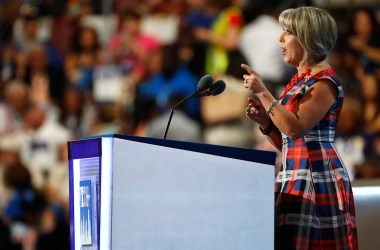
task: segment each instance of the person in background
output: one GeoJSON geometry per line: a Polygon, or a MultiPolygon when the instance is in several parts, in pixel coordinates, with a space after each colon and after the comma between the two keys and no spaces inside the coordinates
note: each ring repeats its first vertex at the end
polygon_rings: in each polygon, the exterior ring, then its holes
{"type": "MultiPolygon", "coordinates": [[[[194,74],[185,66],[180,64],[178,53],[178,47],[176,43],[171,45],[163,46],[161,49],[156,51],[153,55],[152,53],[149,67],[150,71],[150,77],[137,87],[137,98],[141,100],[153,99],[159,113],[163,113],[169,109],[169,102],[172,96],[177,95],[187,96],[196,90],[197,80],[194,74]]],[[[183,104],[185,108],[184,110],[186,114],[195,119],[199,116],[199,98],[194,98],[183,104]]]]}
{"type": "Polygon", "coordinates": [[[208,0],[187,0],[185,1],[188,6],[188,11],[185,17],[184,26],[179,33],[178,41],[182,46],[181,59],[187,63],[191,71],[193,72],[200,78],[205,74],[206,52],[208,44],[207,42],[200,39],[198,39],[194,36],[193,31],[201,29],[209,30],[215,19],[219,13],[215,13],[209,10],[207,3],[208,0]]]}
{"type": "Polygon", "coordinates": [[[250,98],[245,114],[260,125],[260,130],[277,149],[282,151],[282,166],[275,183],[275,249],[358,249],[354,201],[349,175],[334,145],[334,140],[338,121],[343,102],[343,92],[342,87],[334,71],[326,61],[327,54],[334,48],[337,37],[337,25],[329,13],[319,8],[311,7],[302,7],[283,11],[280,15],[279,21],[284,30],[279,40],[285,62],[297,68],[298,72],[285,88],[278,100],[268,90],[259,75],[247,65],[241,65],[248,72],[243,75],[245,88],[249,89],[257,98],[250,98]]]}
{"type": "Polygon", "coordinates": [[[21,51],[28,54],[36,45],[42,46],[46,52],[47,56],[48,63],[55,69],[61,68],[63,64],[63,60],[61,56],[53,45],[50,41],[47,34],[51,32],[49,28],[43,28],[42,21],[40,17],[35,14],[29,14],[20,19],[22,26],[21,30],[19,32],[16,28],[17,26],[14,27],[14,33],[19,35],[14,37],[14,43],[17,51],[21,51]]]}
{"type": "Polygon", "coordinates": [[[337,127],[337,135],[335,141],[336,147],[348,171],[351,180],[354,180],[355,176],[355,168],[364,162],[366,158],[373,154],[372,143],[373,145],[374,136],[368,133],[363,127],[362,106],[358,100],[346,96],[344,102],[340,116],[340,120],[337,127]]]}
{"type": "Polygon", "coordinates": [[[376,74],[379,80],[380,78],[380,36],[379,38],[380,27],[377,21],[374,13],[372,9],[360,8],[355,10],[351,21],[351,25],[347,40],[347,47],[355,51],[360,61],[358,72],[359,76],[364,73],[365,74],[376,74]]]}
{"type": "Polygon", "coordinates": [[[17,132],[18,137],[17,137],[21,144],[21,156],[22,162],[31,172],[37,188],[41,188],[49,176],[51,169],[57,164],[59,157],[59,150],[60,146],[68,141],[71,137],[70,132],[64,127],[56,121],[47,119],[46,116],[46,111],[40,106],[36,104],[31,104],[25,114],[25,123],[23,129],[17,132]]]}
{"type": "Polygon", "coordinates": [[[5,88],[5,98],[4,102],[0,103],[0,136],[14,131],[21,128],[23,124],[23,116],[25,111],[27,107],[28,93],[28,89],[25,83],[17,80],[12,81],[8,82],[5,88]]]}
{"type": "Polygon", "coordinates": [[[247,10],[253,16],[253,12],[258,13],[256,18],[245,25],[241,32],[239,47],[242,53],[247,60],[249,65],[254,68],[256,72],[260,75],[271,93],[275,94],[283,89],[283,84],[293,71],[291,67],[284,62],[281,53],[278,47],[277,37],[281,34],[282,28],[278,22],[278,16],[280,12],[280,5],[281,1],[277,0],[271,0],[269,1],[257,1],[252,3],[247,10]]]}
{"type": "Polygon", "coordinates": [[[141,82],[145,77],[147,73],[147,66],[146,68],[147,61],[151,53],[160,46],[160,42],[154,36],[146,34],[142,31],[141,26],[142,17],[139,13],[132,11],[126,11],[120,16],[118,30],[111,38],[108,44],[108,51],[110,52],[110,56],[113,62],[122,66],[123,70],[128,76],[128,81],[134,86],[141,82]]]}
{"type": "Polygon", "coordinates": [[[12,190],[9,189],[5,184],[5,174],[8,170],[6,169],[12,169],[13,167],[21,165],[20,152],[20,146],[21,146],[14,133],[9,134],[0,136],[0,214],[2,214],[5,206],[8,202],[12,194],[12,190]]]}
{"type": "Polygon", "coordinates": [[[236,55],[240,54],[238,47],[240,37],[240,33],[243,26],[243,20],[240,8],[234,6],[232,0],[221,0],[217,1],[209,0],[205,2],[209,12],[218,13],[209,29],[201,27],[194,28],[194,35],[196,39],[207,43],[208,47],[206,52],[205,73],[212,75],[225,73],[228,67],[229,61],[236,55]]]}
{"type": "Polygon", "coordinates": [[[93,72],[96,65],[97,59],[98,54],[100,50],[100,43],[97,31],[94,28],[85,26],[80,26],[74,39],[73,39],[70,51],[65,58],[65,74],[70,85],[75,87],[78,91],[89,92],[91,93],[93,86],[93,72]]]}
{"type": "Polygon", "coordinates": [[[362,107],[361,111],[363,122],[363,126],[366,131],[371,134],[376,134],[380,132],[380,95],[379,80],[377,80],[374,74],[364,74],[360,79],[358,84],[359,89],[358,93],[361,101],[362,107]]]}
{"type": "Polygon", "coordinates": [[[72,87],[65,89],[63,104],[61,110],[59,120],[60,123],[69,130],[74,139],[79,139],[89,135],[91,126],[95,118],[96,112],[94,105],[91,105],[86,101],[84,93],[76,90],[72,87]]]}
{"type": "Polygon", "coordinates": [[[21,164],[5,169],[4,178],[6,187],[12,190],[12,194],[7,204],[6,204],[2,218],[7,226],[10,233],[10,238],[13,248],[17,249],[16,247],[20,247],[19,249],[34,249],[37,244],[38,232],[37,225],[41,217],[40,217],[45,207],[46,203],[44,198],[32,184],[32,177],[28,169],[21,164]]]}

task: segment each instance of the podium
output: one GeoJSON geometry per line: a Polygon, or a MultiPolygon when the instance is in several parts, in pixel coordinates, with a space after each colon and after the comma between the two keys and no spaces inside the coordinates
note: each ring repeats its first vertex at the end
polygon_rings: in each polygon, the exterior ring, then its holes
{"type": "Polygon", "coordinates": [[[166,140],[119,135],[105,135],[97,137],[68,142],[70,185],[70,205],[71,249],[132,250],[148,249],[201,250],[224,249],[229,250],[258,249],[262,250],[274,248],[274,172],[275,152],[166,140]]]}

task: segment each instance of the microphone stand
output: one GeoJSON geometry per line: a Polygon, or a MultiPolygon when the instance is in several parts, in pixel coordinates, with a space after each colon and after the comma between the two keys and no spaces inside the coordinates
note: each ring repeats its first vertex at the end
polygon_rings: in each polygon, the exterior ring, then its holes
{"type": "Polygon", "coordinates": [[[163,139],[167,139],[166,138],[171,121],[173,115],[174,109],[189,99],[198,95],[199,95],[199,91],[197,91],[189,95],[182,100],[178,103],[175,105],[174,106],[171,110],[170,114],[166,128],[163,138],[163,139]]]}

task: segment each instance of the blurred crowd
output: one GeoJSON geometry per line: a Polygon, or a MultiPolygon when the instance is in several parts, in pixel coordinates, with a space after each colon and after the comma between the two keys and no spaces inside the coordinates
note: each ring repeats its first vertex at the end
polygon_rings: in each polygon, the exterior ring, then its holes
{"type": "MultiPolygon", "coordinates": [[[[117,0],[112,1],[90,0],[25,0],[21,6],[11,0],[1,1],[0,10],[0,218],[0,249],[69,249],[69,206],[67,141],[103,134],[122,134],[162,138],[172,106],[196,90],[199,79],[206,74],[226,82],[227,88],[222,95],[191,99],[175,110],[167,138],[170,139],[267,150],[275,150],[258,131],[257,126],[245,117],[244,110],[250,93],[242,87],[242,74],[241,63],[246,63],[259,73],[270,90],[277,97],[296,70],[283,63],[278,38],[282,31],[277,20],[279,13],[284,9],[312,3],[314,1],[244,0],[117,0]]],[[[336,146],[353,179],[380,177],[380,12],[378,6],[358,6],[358,8],[327,8],[337,21],[340,33],[337,45],[328,60],[340,77],[345,91],[345,99],[336,137],[336,146]]]]}

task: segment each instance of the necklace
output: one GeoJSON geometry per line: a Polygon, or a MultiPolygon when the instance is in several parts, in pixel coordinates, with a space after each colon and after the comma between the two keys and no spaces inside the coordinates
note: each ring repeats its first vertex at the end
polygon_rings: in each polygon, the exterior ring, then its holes
{"type": "Polygon", "coordinates": [[[302,80],[306,77],[307,81],[309,76],[311,75],[311,71],[318,63],[310,67],[305,69],[304,72],[299,75],[296,73],[291,80],[285,87],[279,99],[281,99],[293,88],[296,83],[302,80]]]}

